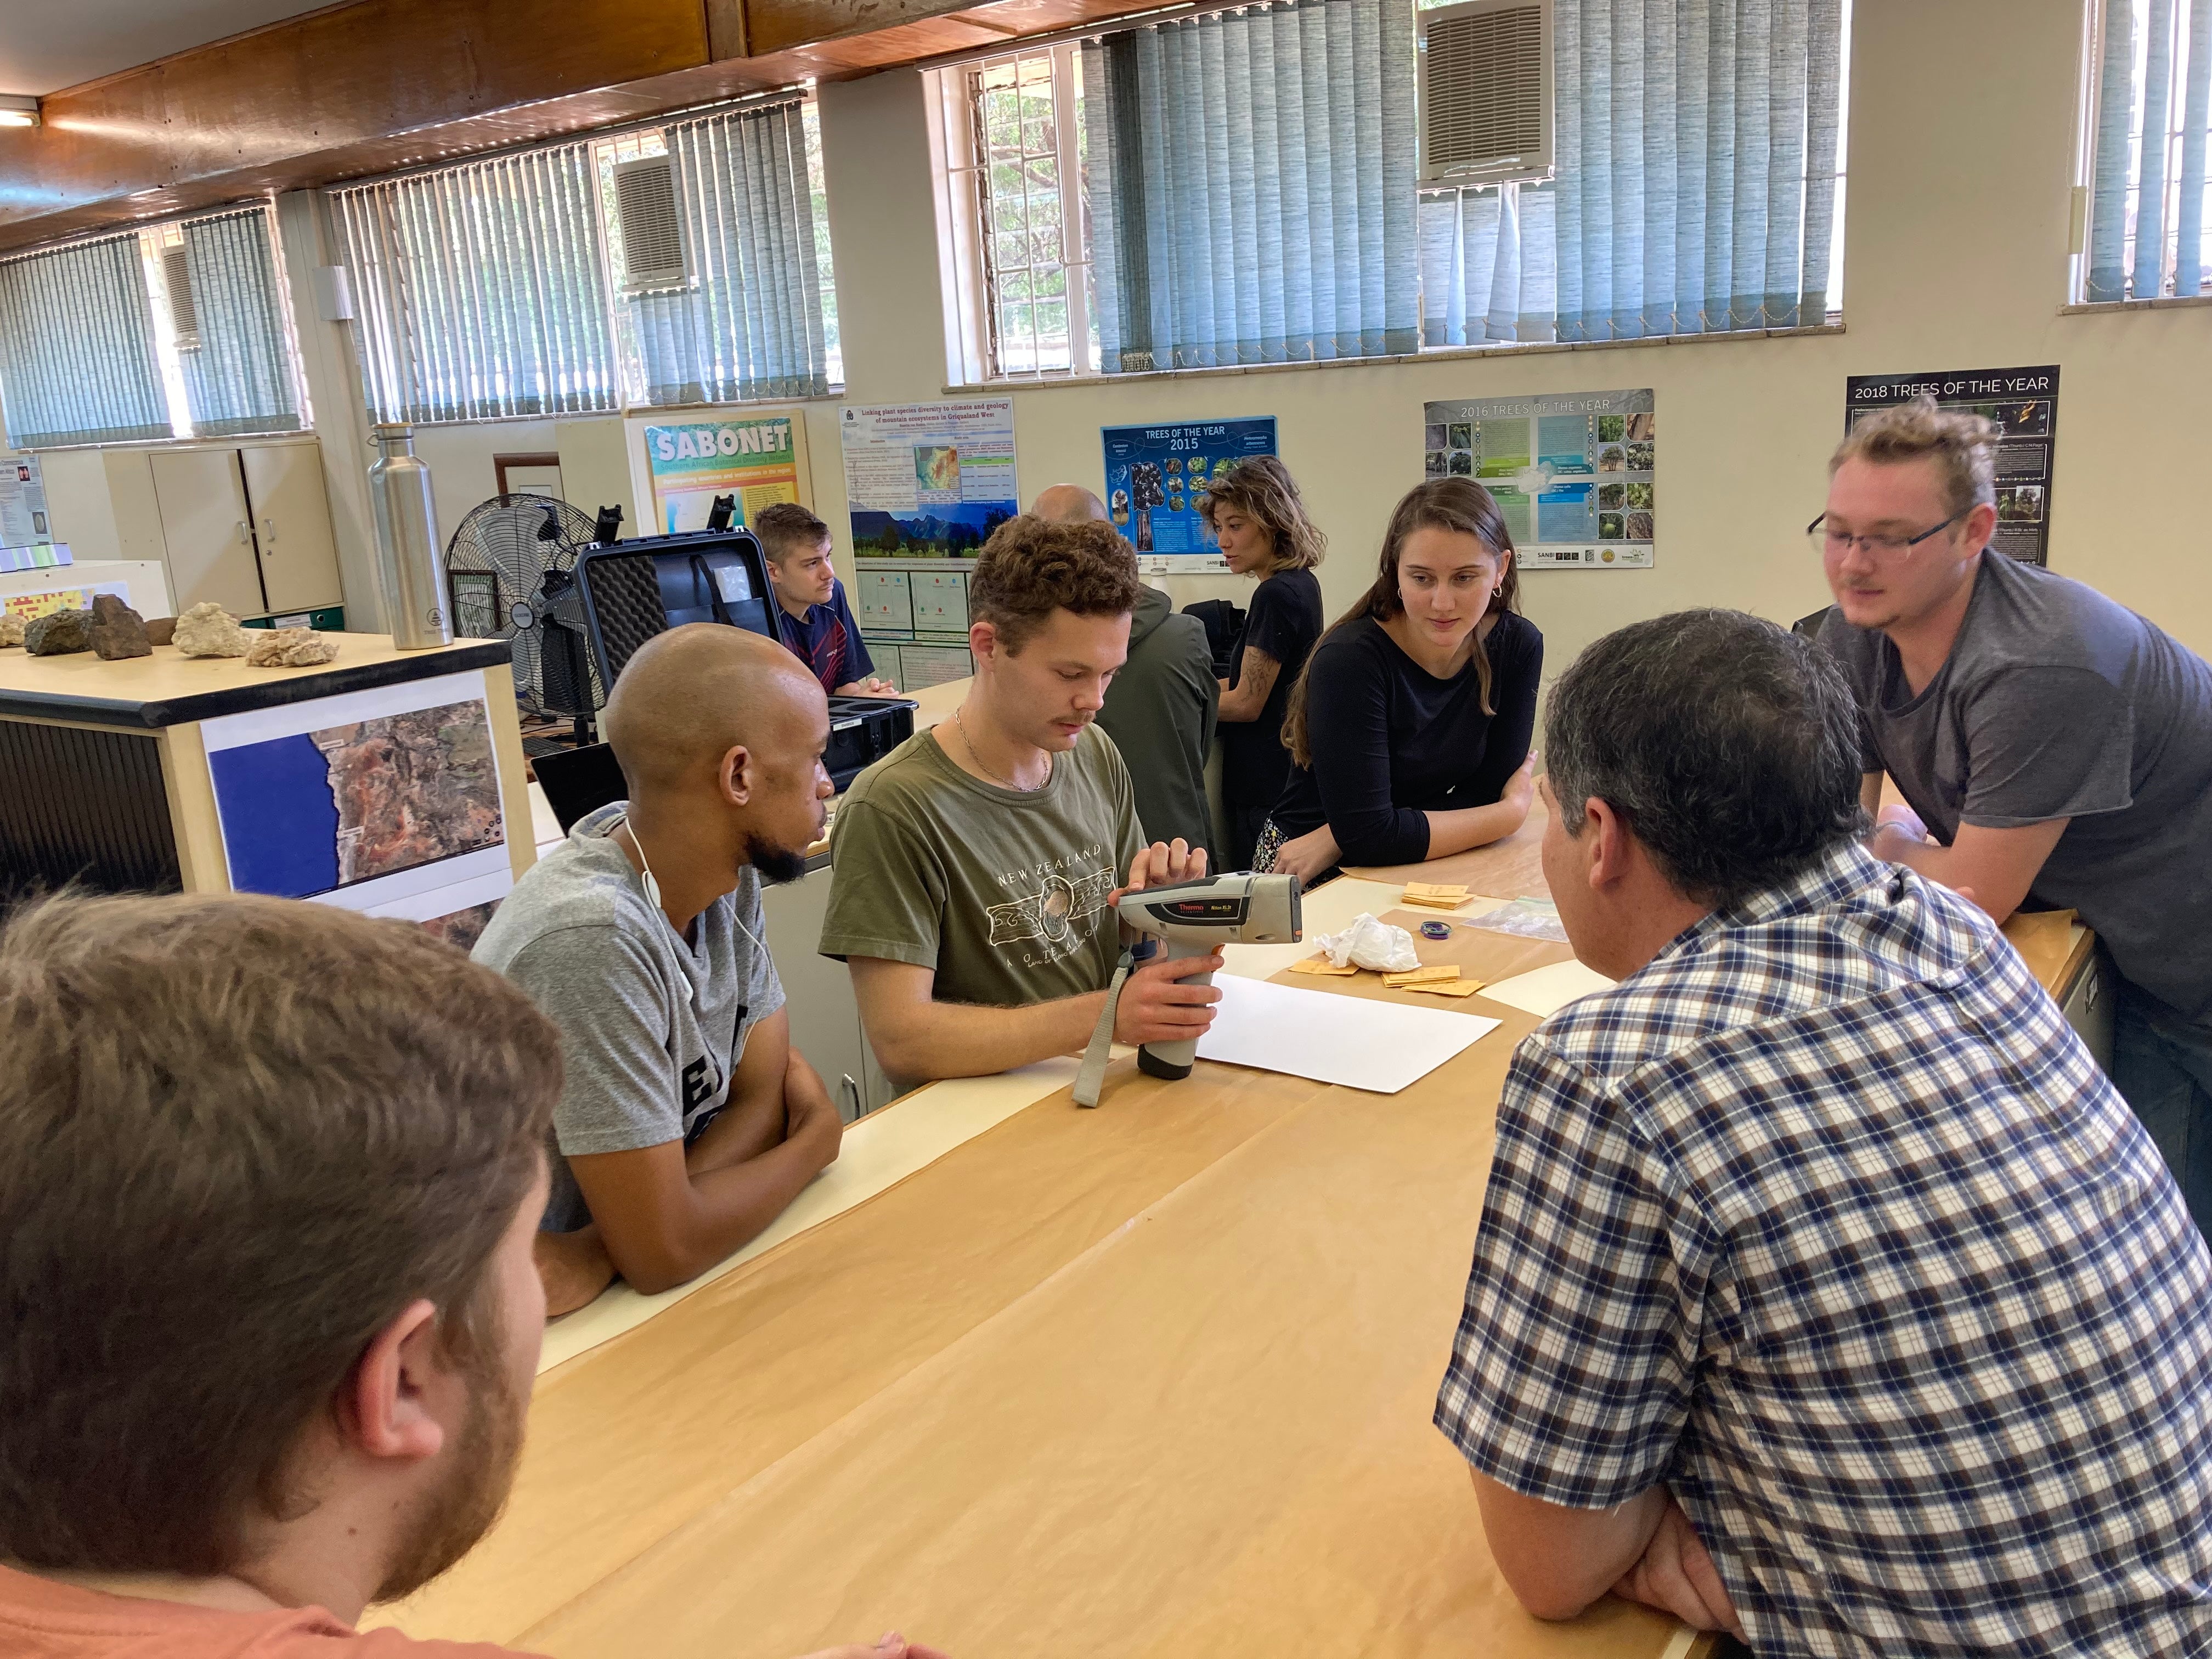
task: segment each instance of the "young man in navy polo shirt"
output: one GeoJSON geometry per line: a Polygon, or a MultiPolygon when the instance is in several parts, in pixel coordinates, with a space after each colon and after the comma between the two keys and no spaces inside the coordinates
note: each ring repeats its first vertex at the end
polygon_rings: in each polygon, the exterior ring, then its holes
{"type": "Polygon", "coordinates": [[[896,688],[874,675],[874,665],[832,565],[829,526],[797,502],[779,502],[764,508],[750,526],[762,543],[776,602],[774,616],[781,641],[806,662],[828,694],[844,696],[894,696],[896,688]]]}

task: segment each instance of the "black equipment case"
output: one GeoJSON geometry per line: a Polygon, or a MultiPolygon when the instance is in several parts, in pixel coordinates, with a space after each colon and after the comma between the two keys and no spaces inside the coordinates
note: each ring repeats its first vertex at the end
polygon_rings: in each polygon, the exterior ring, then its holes
{"type": "MultiPolygon", "coordinates": [[[[704,621],[739,627],[780,641],[764,556],[756,536],[742,527],[637,539],[586,549],[579,556],[575,572],[583,597],[590,645],[604,685],[611,690],[632,654],[650,638],[672,627],[704,621]]],[[[830,697],[831,734],[824,764],[841,793],[863,769],[913,735],[915,703],[906,699],[840,697],[830,697]]],[[[598,771],[602,779],[615,769],[609,764],[598,771]]]]}

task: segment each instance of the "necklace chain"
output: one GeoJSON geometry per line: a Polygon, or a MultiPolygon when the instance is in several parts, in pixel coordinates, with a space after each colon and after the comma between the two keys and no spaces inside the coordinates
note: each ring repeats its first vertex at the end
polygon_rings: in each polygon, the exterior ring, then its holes
{"type": "Polygon", "coordinates": [[[1031,793],[1040,791],[1050,782],[1053,770],[1053,757],[1047,750],[1045,775],[1036,785],[1021,786],[1000,776],[984,762],[964,726],[959,709],[956,708],[953,715],[956,726],[972,758],[991,781],[1001,787],[1015,793],[1031,793]]]}

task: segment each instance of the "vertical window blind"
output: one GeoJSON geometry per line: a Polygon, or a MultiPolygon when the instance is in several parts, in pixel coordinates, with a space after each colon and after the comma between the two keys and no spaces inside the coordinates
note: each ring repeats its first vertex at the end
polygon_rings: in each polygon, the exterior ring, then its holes
{"type": "Polygon", "coordinates": [[[1551,184],[1510,184],[1483,189],[1464,189],[1424,196],[1419,207],[1424,343],[1431,347],[1516,340],[1550,340],[1557,337],[1557,191],[1551,184]]]}
{"type": "Polygon", "coordinates": [[[1084,44],[1081,63],[1098,335],[1104,373],[1411,353],[1419,344],[1420,274],[1416,220],[1416,81],[1412,0],[1291,0],[1283,3],[1115,32],[1084,44]]]}
{"type": "Polygon", "coordinates": [[[1509,185],[1428,195],[1422,203],[1423,313],[1430,345],[1509,339],[1600,340],[1820,325],[1829,313],[1840,179],[1844,0],[1555,0],[1555,177],[1547,186],[1509,185]]]}
{"type": "Polygon", "coordinates": [[[811,190],[804,105],[797,100],[771,108],[722,113],[671,125],[662,133],[675,170],[676,195],[691,264],[693,282],[684,289],[623,295],[621,307],[642,371],[644,400],[657,405],[827,394],[830,386],[820,260],[811,190]]]}
{"type": "Polygon", "coordinates": [[[197,339],[189,349],[179,345],[179,357],[193,434],[200,437],[299,429],[302,424],[285,314],[271,248],[268,210],[258,206],[246,210],[186,222],[180,228],[191,312],[197,323],[197,339]]]}
{"type": "Polygon", "coordinates": [[[139,234],[134,232],[0,262],[0,399],[4,398],[9,437],[19,447],[168,438],[174,434],[159,364],[139,234]]]}
{"type": "Polygon", "coordinates": [[[425,422],[615,410],[620,406],[605,268],[598,177],[589,143],[575,143],[341,189],[332,192],[356,292],[371,410],[383,422],[425,422]]]}
{"type": "Polygon", "coordinates": [[[2205,242],[2208,130],[2212,130],[2212,0],[2105,0],[2094,83],[2096,90],[2087,265],[2082,298],[2093,303],[2200,295],[2209,292],[2205,242]]]}

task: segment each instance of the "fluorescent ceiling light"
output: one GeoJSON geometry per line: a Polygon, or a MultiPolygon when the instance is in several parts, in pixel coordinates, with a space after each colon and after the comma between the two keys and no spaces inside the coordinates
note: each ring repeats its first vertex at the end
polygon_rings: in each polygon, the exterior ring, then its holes
{"type": "Polygon", "coordinates": [[[40,101],[36,97],[19,94],[0,94],[0,127],[35,127],[40,124],[40,101]]]}

